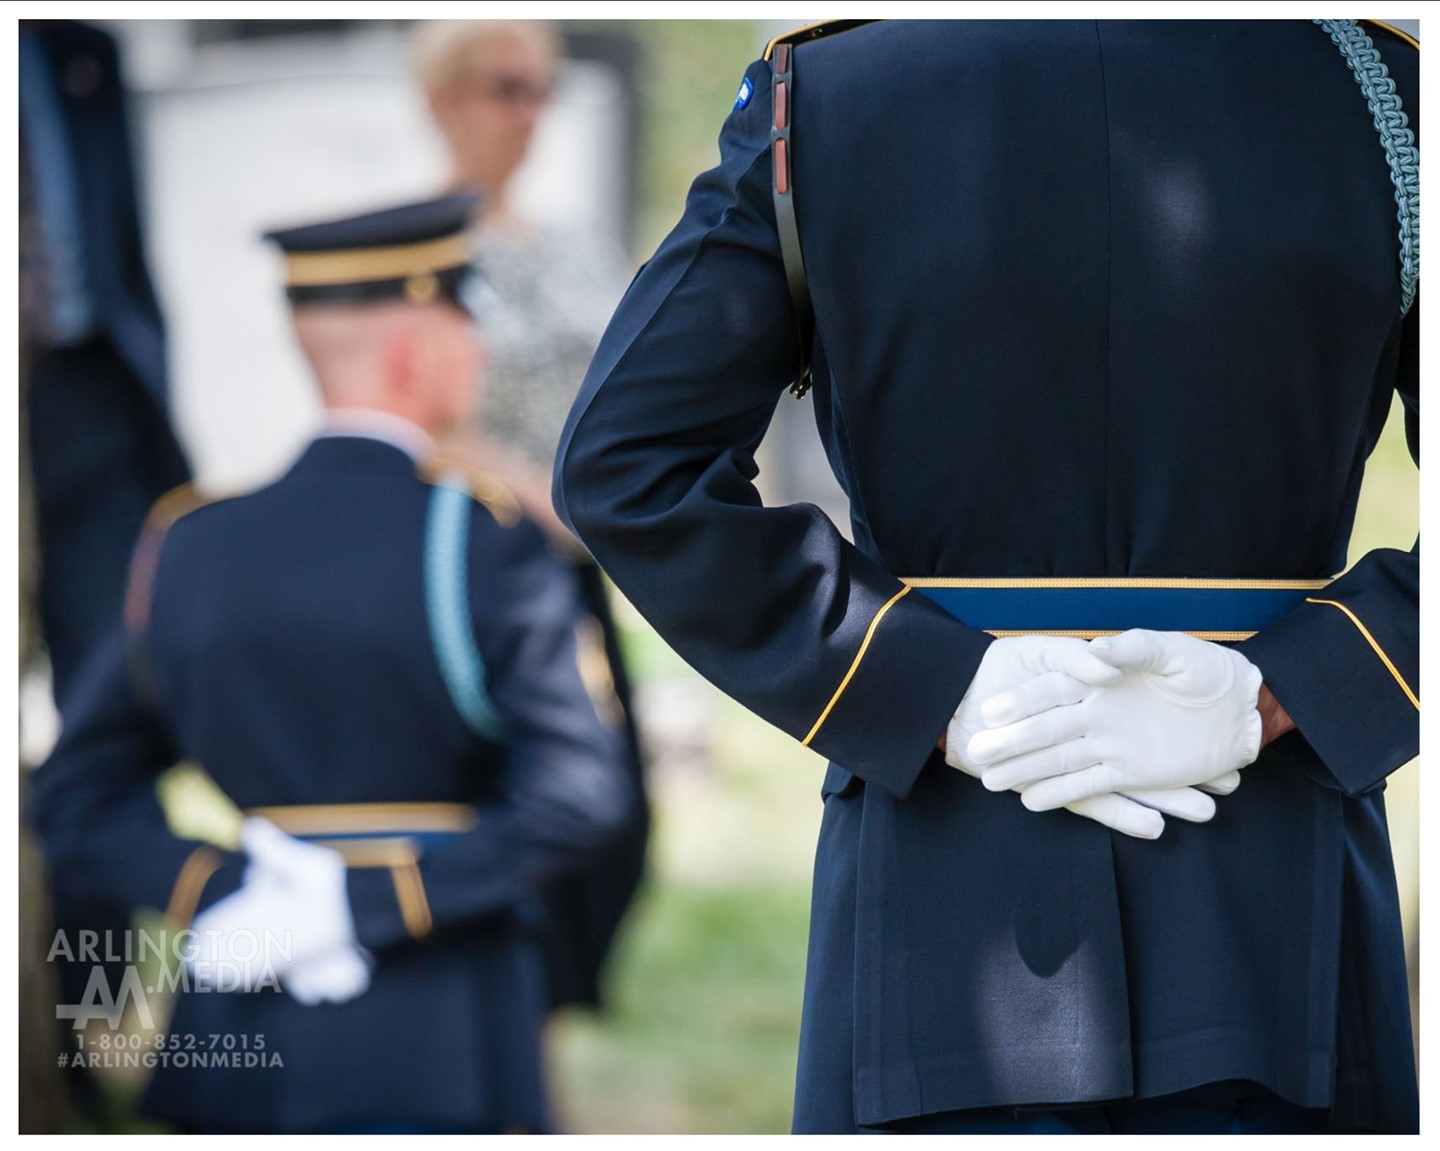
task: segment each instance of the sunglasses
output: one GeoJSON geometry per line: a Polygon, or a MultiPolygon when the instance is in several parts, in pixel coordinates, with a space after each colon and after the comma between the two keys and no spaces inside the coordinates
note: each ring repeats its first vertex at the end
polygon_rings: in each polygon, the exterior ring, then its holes
{"type": "Polygon", "coordinates": [[[553,84],[548,81],[537,81],[530,76],[502,75],[470,76],[461,80],[458,86],[465,95],[514,106],[538,106],[548,101],[553,91],[553,84]]]}

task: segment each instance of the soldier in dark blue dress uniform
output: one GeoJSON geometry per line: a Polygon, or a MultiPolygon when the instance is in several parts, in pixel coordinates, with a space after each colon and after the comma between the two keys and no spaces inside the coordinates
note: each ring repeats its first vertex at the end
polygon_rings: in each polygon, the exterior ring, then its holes
{"type": "MultiPolygon", "coordinates": [[[[1383,783],[1418,747],[1418,550],[1371,552],[1340,578],[1365,463],[1398,391],[1414,449],[1418,426],[1417,44],[1370,22],[850,22],[785,36],[748,69],[720,137],[720,163],[694,182],[682,219],[627,292],[570,416],[556,469],[556,505],[626,595],[690,663],[744,704],[827,757],[794,1120],[798,1131],[1416,1130],[1417,1099],[1397,896],[1385,825],[1383,783]],[[1242,777],[1165,776],[1193,750],[1178,741],[1128,774],[1030,780],[1020,795],[993,789],[999,763],[938,744],[996,653],[1021,638],[1081,662],[1136,641],[1241,671],[1242,777]],[[809,396],[833,470],[850,499],[853,545],[814,507],[762,507],[753,454],[791,381],[809,396]],[[1128,799],[1118,784],[1068,795],[1090,818],[1054,808],[1056,787],[1110,777],[1183,791],[1128,799]],[[1081,637],[1145,628],[1098,648],[1081,637]]],[[[1150,690],[1169,669],[1133,661],[1112,689],[1098,682],[1036,716],[1052,734],[1128,684],[1150,690]]],[[[1030,754],[1063,757],[1076,749],[1041,739],[1030,754]]]]}
{"type": "Polygon", "coordinates": [[[146,261],[120,56],[115,40],[102,29],[73,20],[22,21],[19,34],[21,249],[21,333],[24,346],[29,447],[35,477],[37,522],[43,556],[39,606],[57,703],[62,707],[81,664],[121,605],[128,551],[153,500],[190,478],[189,467],[171,426],[163,320],[146,261]]]}
{"type": "Polygon", "coordinates": [[[629,817],[630,798],[615,707],[573,577],[500,485],[432,458],[432,438],[467,415],[479,354],[470,312],[477,298],[461,231],[474,198],[458,196],[272,235],[284,252],[297,335],[315,370],[328,412],[323,430],[281,479],[250,495],[206,501],[183,491],[157,504],[135,553],[125,619],[83,674],[59,747],[35,778],[33,809],[61,900],[100,895],[129,907],[166,907],[173,927],[194,926],[185,951],[193,989],[180,996],[170,1028],[172,1054],[186,1051],[186,1037],[229,1036],[223,1048],[264,1052],[252,1065],[220,1069],[173,1057],[155,1070],[146,1111],[198,1131],[545,1130],[547,1119],[538,1042],[547,999],[533,909],[542,884],[585,863],[629,817]],[[154,791],[155,775],[181,758],[201,763],[247,818],[240,853],[183,840],[169,831],[154,791]],[[265,943],[258,957],[238,945],[242,935],[265,943]]]}

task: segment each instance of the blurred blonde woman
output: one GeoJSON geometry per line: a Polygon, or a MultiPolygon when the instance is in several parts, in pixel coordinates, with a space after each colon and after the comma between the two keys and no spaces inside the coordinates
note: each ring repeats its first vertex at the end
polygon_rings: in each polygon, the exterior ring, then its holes
{"type": "Polygon", "coordinates": [[[415,41],[417,67],[434,122],[449,147],[451,188],[476,188],[484,197],[471,235],[477,261],[495,294],[486,309],[486,341],[492,358],[487,369],[488,391],[475,428],[491,466],[500,466],[518,485],[530,512],[555,532],[564,533],[550,506],[549,480],[560,431],[601,334],[624,289],[629,274],[616,243],[580,229],[564,229],[535,222],[511,194],[511,182],[526,157],[539,120],[555,88],[560,44],[553,26],[540,22],[442,21],[420,25],[415,41]]]}
{"type": "Polygon", "coordinates": [[[628,730],[638,816],[632,833],[618,840],[612,856],[581,880],[569,881],[549,895],[544,914],[554,1003],[599,1004],[601,970],[620,921],[640,880],[648,835],[648,814],[630,696],[603,579],[595,563],[561,524],[550,502],[550,477],[560,433],[594,351],[627,282],[629,271],[617,243],[588,231],[560,229],[531,220],[510,190],[555,87],[561,65],[559,40],[554,25],[539,21],[434,21],[417,25],[414,42],[415,64],[433,120],[450,150],[450,188],[469,187],[483,194],[470,234],[476,261],[492,294],[485,305],[486,389],[477,420],[464,442],[450,447],[501,474],[532,516],[570,557],[596,625],[581,645],[592,667],[611,677],[618,706],[614,719],[628,730]]]}

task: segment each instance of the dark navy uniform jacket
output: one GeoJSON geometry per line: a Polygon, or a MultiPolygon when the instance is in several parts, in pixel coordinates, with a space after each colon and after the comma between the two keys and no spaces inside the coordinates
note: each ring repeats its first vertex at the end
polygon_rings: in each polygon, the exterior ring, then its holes
{"type": "Polygon", "coordinates": [[[548,1003],[539,951],[524,921],[541,883],[584,862],[628,818],[629,792],[617,728],[601,720],[578,665],[579,594],[570,571],[549,552],[534,524],[475,502],[468,531],[469,608],[503,737],[474,735],[452,704],[431,642],[422,574],[430,487],[407,454],[385,442],[348,436],[317,439],[283,478],[260,491],[192,509],[164,530],[165,507],[137,549],[128,624],[87,669],[57,751],[35,777],[34,808],[59,898],[102,893],[127,906],[168,907],[179,921],[238,887],[244,861],[169,833],[153,789],[156,774],[181,759],[199,762],[236,804],[338,828],[358,811],[372,829],[418,812],[419,851],[349,871],[349,890],[358,938],[378,961],[370,990],[350,1003],[306,1008],[279,993],[181,995],[170,1031],[177,1034],[257,1036],[283,1060],[283,1070],[158,1069],[146,1110],[200,1129],[323,1130],[385,1126],[435,1129],[544,1127],[538,1032],[548,1003]],[[433,817],[459,810],[470,828],[436,839],[433,817]]]}
{"type": "MultiPolygon", "coordinates": [[[[795,1116],[796,1130],[847,1130],[950,1109],[1158,1096],[1217,1079],[1253,1079],[1302,1106],[1335,1107],[1337,1121],[1414,1130],[1416,1099],[1400,922],[1381,791],[1387,775],[1418,752],[1418,552],[1378,551],[1242,646],[1299,728],[1267,748],[1207,825],[1171,821],[1159,842],[1132,840],[1062,811],[1038,815],[945,765],[934,748],[990,640],[903,585],[901,577],[1200,577],[1321,580],[1342,570],[1363,469],[1398,389],[1416,442],[1418,305],[1402,323],[1394,189],[1367,103],[1330,36],[1309,22],[954,22],[881,22],[796,46],[791,107],[794,204],[814,308],[815,420],[851,509],[852,545],[812,506],[762,507],[754,453],[800,358],[771,197],[771,65],[755,62],[720,136],[720,163],[694,182],[681,221],[636,278],[612,322],[569,420],[556,471],[556,504],[626,595],[692,665],[743,703],[831,759],[817,861],[795,1116]]],[[[1418,52],[1399,37],[1371,29],[1416,129],[1418,52]]]]}

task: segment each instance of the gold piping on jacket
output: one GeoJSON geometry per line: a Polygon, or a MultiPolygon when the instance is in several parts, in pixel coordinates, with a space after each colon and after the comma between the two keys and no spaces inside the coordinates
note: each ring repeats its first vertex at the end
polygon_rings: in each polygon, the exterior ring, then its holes
{"type": "Polygon", "coordinates": [[[768,43],[763,54],[763,59],[767,61],[771,59],[776,45],[791,38],[833,22],[833,20],[823,20],[809,23],[788,31],[771,39],[768,43]]]}
{"type": "Polygon", "coordinates": [[[1399,28],[1383,21],[1372,19],[1363,19],[1361,23],[1372,24],[1389,32],[1408,43],[1418,51],[1420,47],[1418,40],[1399,28]]]}
{"type": "Polygon", "coordinates": [[[316,840],[308,841],[337,851],[350,868],[387,868],[390,873],[400,913],[408,934],[415,940],[423,940],[433,930],[433,920],[418,864],[419,854],[415,844],[404,836],[387,838],[316,840]]]}
{"type": "Polygon", "coordinates": [[[408,862],[392,864],[390,870],[401,914],[408,933],[414,940],[422,940],[429,935],[433,927],[433,920],[417,860],[412,853],[408,862]]]}
{"type": "Polygon", "coordinates": [[[293,287],[312,287],[407,278],[463,266],[471,260],[469,248],[464,234],[455,234],[435,240],[412,244],[395,245],[356,250],[310,252],[294,252],[286,254],[287,285],[293,287]]]}
{"type": "Polygon", "coordinates": [[[907,586],[922,588],[1153,588],[1219,590],[1319,590],[1329,586],[1330,580],[1245,579],[1215,578],[1103,577],[920,577],[901,579],[907,586]]]}
{"type": "Polygon", "coordinates": [[[624,721],[624,710],[616,692],[613,671],[605,650],[603,630],[595,616],[586,615],[575,624],[577,669],[583,685],[601,722],[610,727],[619,727],[624,721]]]}
{"type": "Polygon", "coordinates": [[[366,868],[407,866],[417,858],[415,845],[412,840],[402,836],[392,837],[373,837],[350,839],[311,839],[306,842],[334,850],[344,858],[347,868],[366,868]]]}
{"type": "Polygon", "coordinates": [[[1374,637],[1352,610],[1344,604],[1337,601],[1307,597],[1306,603],[1330,605],[1341,610],[1357,628],[1395,680],[1417,711],[1420,709],[1420,701],[1405,679],[1374,637]]]}
{"type": "Polygon", "coordinates": [[[223,857],[219,850],[209,845],[201,845],[191,852],[178,872],[165,913],[165,920],[183,929],[189,926],[195,915],[206,884],[223,863],[223,857]]]}
{"type": "Polygon", "coordinates": [[[808,747],[846,690],[862,661],[880,622],[892,606],[912,590],[907,586],[902,586],[901,590],[894,595],[877,611],[870,624],[859,648],[846,674],[828,703],[808,733],[802,741],[802,745],[808,747]]]}
{"type": "Polygon", "coordinates": [[[147,515],[133,549],[128,572],[123,611],[124,624],[131,635],[140,635],[148,629],[155,577],[164,543],[173,524],[190,512],[219,498],[202,494],[191,481],[169,490],[156,500],[147,515]]]}
{"type": "Polygon", "coordinates": [[[467,831],[476,825],[476,813],[469,805],[439,802],[406,802],[279,806],[250,809],[245,814],[263,817],[290,835],[316,837],[372,834],[371,838],[313,838],[309,841],[338,852],[350,868],[387,868],[390,872],[399,910],[407,931],[413,939],[422,940],[433,931],[433,919],[419,866],[419,849],[407,833],[467,831]],[[392,831],[394,835],[373,835],[392,831]]]}
{"type": "Polygon", "coordinates": [[[393,832],[463,832],[474,826],[476,819],[474,808],[463,804],[439,802],[396,802],[278,806],[250,809],[245,814],[265,818],[291,836],[348,835],[393,832]]]}
{"type": "Polygon", "coordinates": [[[434,485],[445,481],[454,475],[464,479],[473,498],[484,506],[500,526],[510,528],[519,523],[522,516],[522,509],[518,499],[502,481],[469,461],[437,453],[425,459],[417,466],[417,473],[424,482],[434,485]]]}
{"type": "MultiPolygon", "coordinates": [[[[1041,635],[1056,637],[1067,637],[1088,640],[1103,636],[1114,636],[1122,633],[1115,630],[1048,630],[1042,629],[1008,630],[983,629],[996,638],[1007,638],[1020,636],[1041,635]]],[[[1199,639],[1220,643],[1228,643],[1239,642],[1253,637],[1257,633],[1253,631],[1187,631],[1183,633],[1199,639]]]]}

